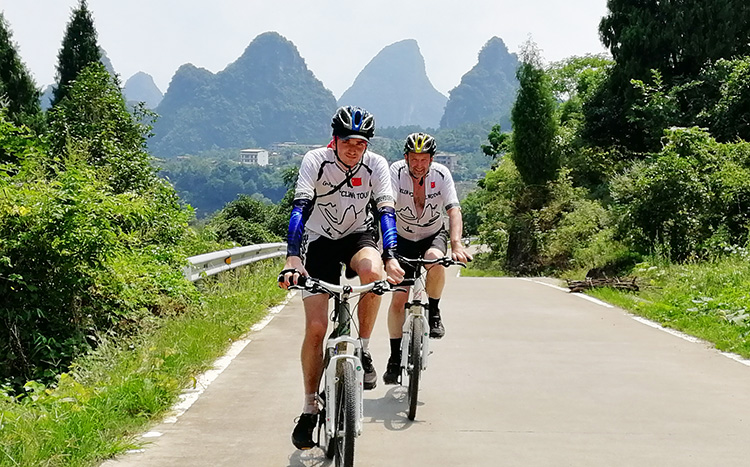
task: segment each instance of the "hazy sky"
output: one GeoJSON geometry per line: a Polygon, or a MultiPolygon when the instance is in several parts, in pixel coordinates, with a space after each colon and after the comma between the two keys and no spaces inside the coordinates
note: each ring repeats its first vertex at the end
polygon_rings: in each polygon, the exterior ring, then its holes
{"type": "MultiPolygon", "coordinates": [[[[359,2],[355,0],[211,0],[88,0],[98,34],[99,43],[106,51],[123,83],[136,72],[143,71],[153,76],[158,87],[165,92],[175,71],[187,62],[217,73],[237,59],[256,36],[267,31],[276,31],[294,43],[310,69],[337,98],[348,88],[365,65],[385,46],[404,39],[416,39],[425,59],[427,74],[435,88],[446,95],[476,63],[479,50],[493,35],[502,38],[512,53],[530,37],[538,44],[546,61],[556,61],[570,56],[605,52],[598,38],[598,23],[606,11],[606,0],[372,0],[359,2]]],[[[0,8],[9,24],[22,59],[40,87],[53,83],[58,53],[66,26],[77,0],[0,0],[0,8]]]]}

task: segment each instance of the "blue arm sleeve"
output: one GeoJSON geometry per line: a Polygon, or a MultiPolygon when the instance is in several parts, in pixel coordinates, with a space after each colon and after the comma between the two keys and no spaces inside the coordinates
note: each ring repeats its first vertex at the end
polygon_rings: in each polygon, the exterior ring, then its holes
{"type": "Polygon", "coordinates": [[[289,223],[287,239],[287,256],[300,256],[300,252],[302,243],[305,223],[309,216],[312,209],[312,204],[310,200],[304,199],[295,199],[293,202],[293,207],[289,223]]]}
{"type": "Polygon", "coordinates": [[[379,208],[380,220],[380,224],[383,235],[383,258],[386,259],[394,258],[395,256],[397,241],[397,235],[395,215],[395,211],[393,207],[387,206],[379,208]]]}

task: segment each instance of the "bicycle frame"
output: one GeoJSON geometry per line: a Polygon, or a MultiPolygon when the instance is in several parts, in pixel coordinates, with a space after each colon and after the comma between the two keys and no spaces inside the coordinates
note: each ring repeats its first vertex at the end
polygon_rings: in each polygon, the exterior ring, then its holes
{"type": "Polygon", "coordinates": [[[405,318],[402,330],[401,353],[401,369],[408,369],[408,348],[411,336],[412,321],[418,319],[422,320],[423,335],[421,337],[422,361],[421,369],[426,371],[429,352],[429,323],[426,314],[428,307],[426,296],[425,284],[427,272],[425,265],[432,264],[448,267],[452,265],[466,266],[464,263],[452,260],[450,257],[446,257],[429,260],[421,259],[412,259],[401,256],[397,256],[398,260],[411,264],[415,271],[414,283],[412,287],[412,300],[407,302],[405,306],[405,318]]]}
{"type": "Polygon", "coordinates": [[[421,369],[426,370],[429,351],[429,324],[425,312],[428,308],[423,295],[426,296],[425,283],[425,278],[426,274],[422,274],[424,268],[420,265],[415,268],[416,269],[414,284],[412,287],[412,300],[407,302],[405,308],[405,318],[402,330],[401,353],[401,368],[408,368],[408,347],[410,343],[412,324],[413,320],[418,319],[423,322],[423,334],[421,338],[421,344],[423,351],[421,369]]]}
{"type": "Polygon", "coordinates": [[[334,299],[333,330],[326,340],[324,358],[323,383],[326,395],[325,408],[325,429],[326,445],[321,447],[329,448],[328,443],[338,435],[337,428],[339,424],[338,415],[336,410],[338,393],[337,388],[338,380],[337,369],[341,364],[350,365],[354,371],[356,386],[355,408],[356,420],[355,438],[361,434],[363,425],[364,370],[361,362],[362,350],[360,340],[351,336],[351,322],[353,317],[349,303],[349,299],[352,294],[359,294],[370,292],[381,294],[394,289],[385,281],[378,281],[360,286],[342,285],[333,284],[307,277],[299,277],[297,285],[293,288],[305,289],[314,293],[325,293],[334,299]]]}
{"type": "MultiPolygon", "coordinates": [[[[361,344],[359,339],[351,337],[351,322],[352,316],[348,301],[350,293],[345,289],[341,295],[334,295],[335,302],[333,319],[334,323],[334,330],[326,341],[326,348],[327,364],[324,370],[324,383],[326,394],[326,406],[335,408],[338,394],[336,390],[337,368],[339,360],[351,364],[354,370],[357,386],[357,395],[355,399],[357,419],[356,437],[362,433],[363,418],[364,372],[361,361],[361,344]]],[[[336,410],[326,410],[326,430],[327,438],[331,439],[336,435],[335,431],[337,426],[337,415],[336,410]]]]}

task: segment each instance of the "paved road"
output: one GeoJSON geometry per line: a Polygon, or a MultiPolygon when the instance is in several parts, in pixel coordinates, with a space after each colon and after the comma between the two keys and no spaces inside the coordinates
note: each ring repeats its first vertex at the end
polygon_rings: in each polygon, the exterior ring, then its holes
{"type": "MultiPolygon", "coordinates": [[[[380,385],[374,390],[366,392],[364,433],[357,441],[356,457],[358,466],[750,466],[750,368],[698,343],[689,342],[634,320],[622,310],[608,308],[535,281],[507,278],[454,278],[449,278],[443,302],[446,337],[433,343],[429,370],[424,373],[416,421],[406,420],[404,388],[380,385]]],[[[152,427],[161,435],[142,451],[103,464],[107,467],[190,466],[331,466],[320,450],[296,451],[288,438],[302,405],[301,372],[298,361],[303,324],[301,299],[297,296],[261,331],[250,335],[251,341],[178,422],[152,427]]],[[[383,303],[371,346],[378,373],[382,373],[387,358],[386,299],[383,303]]]]}

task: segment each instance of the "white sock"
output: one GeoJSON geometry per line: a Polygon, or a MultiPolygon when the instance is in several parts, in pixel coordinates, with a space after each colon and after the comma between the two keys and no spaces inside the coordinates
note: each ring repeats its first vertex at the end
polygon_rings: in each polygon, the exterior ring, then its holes
{"type": "Polygon", "coordinates": [[[367,352],[369,349],[369,344],[370,338],[362,338],[359,340],[361,340],[363,352],[367,352]]]}
{"type": "Polygon", "coordinates": [[[305,394],[304,404],[303,409],[303,413],[308,414],[317,414],[319,411],[317,400],[317,394],[313,393],[314,394],[305,394]]]}

